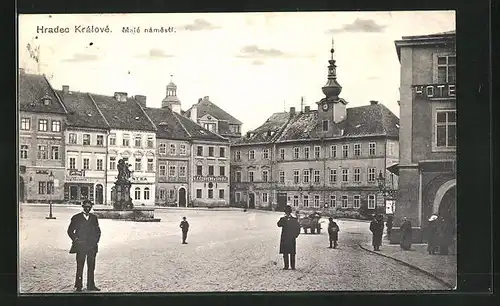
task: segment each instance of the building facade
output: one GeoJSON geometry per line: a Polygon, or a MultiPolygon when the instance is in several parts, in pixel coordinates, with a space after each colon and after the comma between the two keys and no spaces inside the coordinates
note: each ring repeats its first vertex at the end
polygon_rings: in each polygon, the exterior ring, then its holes
{"type": "Polygon", "coordinates": [[[450,228],[448,239],[455,241],[456,237],[456,112],[455,82],[456,70],[455,31],[423,36],[409,36],[395,42],[397,53],[401,64],[400,107],[402,125],[400,131],[400,155],[398,168],[400,185],[395,215],[394,235],[391,235],[391,243],[397,243],[400,238],[399,226],[403,217],[408,217],[415,228],[413,237],[416,242],[422,242],[422,228],[426,227],[429,217],[434,213],[445,219],[450,228]]]}
{"type": "Polygon", "coordinates": [[[43,75],[29,74],[21,70],[19,76],[18,99],[19,111],[18,115],[19,129],[19,202],[45,202],[52,201],[61,203],[64,199],[64,189],[62,185],[65,179],[65,148],[64,133],[67,111],[55,93],[48,80],[43,75]],[[52,176],[54,180],[50,181],[52,176]]]}

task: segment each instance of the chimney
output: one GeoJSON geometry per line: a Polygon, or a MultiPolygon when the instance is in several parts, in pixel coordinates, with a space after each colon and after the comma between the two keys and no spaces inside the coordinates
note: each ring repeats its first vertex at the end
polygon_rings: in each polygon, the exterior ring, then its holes
{"type": "Polygon", "coordinates": [[[304,111],[305,113],[309,113],[310,109],[310,106],[305,106],[304,111]]]}
{"type": "Polygon", "coordinates": [[[127,95],[129,95],[125,92],[115,92],[114,94],[114,98],[118,101],[125,102],[127,99],[127,95]]]}
{"type": "Polygon", "coordinates": [[[375,105],[378,104],[378,101],[374,100],[371,100],[370,103],[371,105],[375,105]]]}
{"type": "Polygon", "coordinates": [[[295,114],[295,107],[290,107],[290,111],[289,114],[290,112],[290,117],[293,117],[295,114]]]}
{"type": "Polygon", "coordinates": [[[137,103],[141,105],[141,107],[146,108],[146,103],[147,97],[143,95],[135,95],[135,97],[134,97],[137,102],[137,103]]]}
{"type": "Polygon", "coordinates": [[[64,94],[68,94],[69,92],[69,86],[67,85],[63,85],[62,88],[62,90],[64,94]]]}
{"type": "Polygon", "coordinates": [[[190,114],[190,118],[193,122],[197,123],[197,106],[195,103],[191,108],[190,114]]]}

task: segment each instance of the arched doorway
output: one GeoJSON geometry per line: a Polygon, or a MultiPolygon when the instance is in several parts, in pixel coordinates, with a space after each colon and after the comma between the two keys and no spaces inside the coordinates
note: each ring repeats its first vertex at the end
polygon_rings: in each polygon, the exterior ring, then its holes
{"type": "Polygon", "coordinates": [[[25,189],[24,180],[21,176],[19,179],[19,202],[22,203],[24,202],[25,198],[25,189]]]}
{"type": "Polygon", "coordinates": [[[95,204],[103,204],[103,188],[102,184],[97,184],[95,188],[95,204]]]}
{"type": "Polygon", "coordinates": [[[180,187],[178,191],[178,206],[181,207],[186,207],[186,202],[187,204],[186,197],[186,189],[184,187],[180,187]]]}
{"type": "Polygon", "coordinates": [[[249,208],[254,209],[255,207],[255,194],[253,193],[249,193],[249,208]]]}
{"type": "Polygon", "coordinates": [[[444,233],[445,237],[444,238],[448,241],[445,245],[449,245],[451,250],[454,250],[456,245],[455,243],[456,241],[456,188],[457,187],[453,186],[445,193],[440,203],[439,207],[438,214],[440,218],[444,218],[446,225],[444,233]]]}

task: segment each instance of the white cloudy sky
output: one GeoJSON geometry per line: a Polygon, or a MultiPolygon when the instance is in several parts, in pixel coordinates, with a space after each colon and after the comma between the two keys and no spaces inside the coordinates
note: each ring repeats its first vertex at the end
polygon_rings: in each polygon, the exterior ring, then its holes
{"type": "Polygon", "coordinates": [[[316,109],[315,102],[323,97],[321,88],[326,82],[327,70],[332,38],[334,38],[338,80],[343,87],[341,96],[349,102],[348,107],[368,104],[370,100],[378,100],[399,116],[399,109],[397,104],[400,68],[393,41],[405,36],[436,33],[455,29],[455,13],[451,11],[435,12],[348,12],[173,14],[57,15],[20,15],[19,20],[19,66],[29,71],[45,73],[55,88],[60,89],[62,85],[69,85],[71,90],[111,95],[116,91],[123,91],[131,95],[146,94],[148,107],[159,107],[165,95],[165,87],[173,77],[184,110],[205,96],[244,123],[243,132],[258,127],[274,112],[278,112],[293,106],[299,109],[301,96],[312,109],[316,109]],[[122,26],[157,27],[173,26],[177,32],[168,34],[122,34],[122,26]],[[73,33],[75,25],[110,26],[111,34],[93,34],[73,33]],[[52,27],[70,27],[70,34],[37,34],[37,26],[52,27]],[[26,45],[40,46],[40,64],[31,59],[26,45]]]}

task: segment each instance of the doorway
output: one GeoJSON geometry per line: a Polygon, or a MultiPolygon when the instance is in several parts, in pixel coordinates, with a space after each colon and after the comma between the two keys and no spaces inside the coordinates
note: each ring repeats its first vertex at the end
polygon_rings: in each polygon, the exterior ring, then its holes
{"type": "Polygon", "coordinates": [[[277,198],[277,206],[276,210],[282,212],[283,212],[285,207],[287,203],[287,194],[285,193],[278,193],[277,198]]]}
{"type": "Polygon", "coordinates": [[[181,207],[186,207],[186,189],[184,187],[180,187],[178,193],[178,206],[181,207]]]}
{"type": "Polygon", "coordinates": [[[446,224],[445,237],[448,241],[448,245],[454,245],[456,234],[456,187],[454,186],[448,190],[443,197],[440,203],[439,208],[439,216],[444,218],[446,224]]]}
{"type": "Polygon", "coordinates": [[[89,187],[87,186],[81,186],[81,194],[80,198],[81,200],[90,199],[89,196],[89,187]]]}
{"type": "Polygon", "coordinates": [[[103,204],[103,186],[101,184],[97,184],[95,190],[95,204],[103,204]]]}
{"type": "Polygon", "coordinates": [[[70,185],[70,200],[74,200],[74,201],[78,200],[78,190],[77,186],[72,185],[71,187],[70,185]]]}
{"type": "Polygon", "coordinates": [[[25,198],[25,188],[24,181],[22,177],[20,177],[19,186],[19,202],[22,203],[24,202],[25,198]]]}
{"type": "Polygon", "coordinates": [[[253,193],[249,193],[249,207],[250,209],[254,209],[255,207],[255,194],[253,193]]]}

